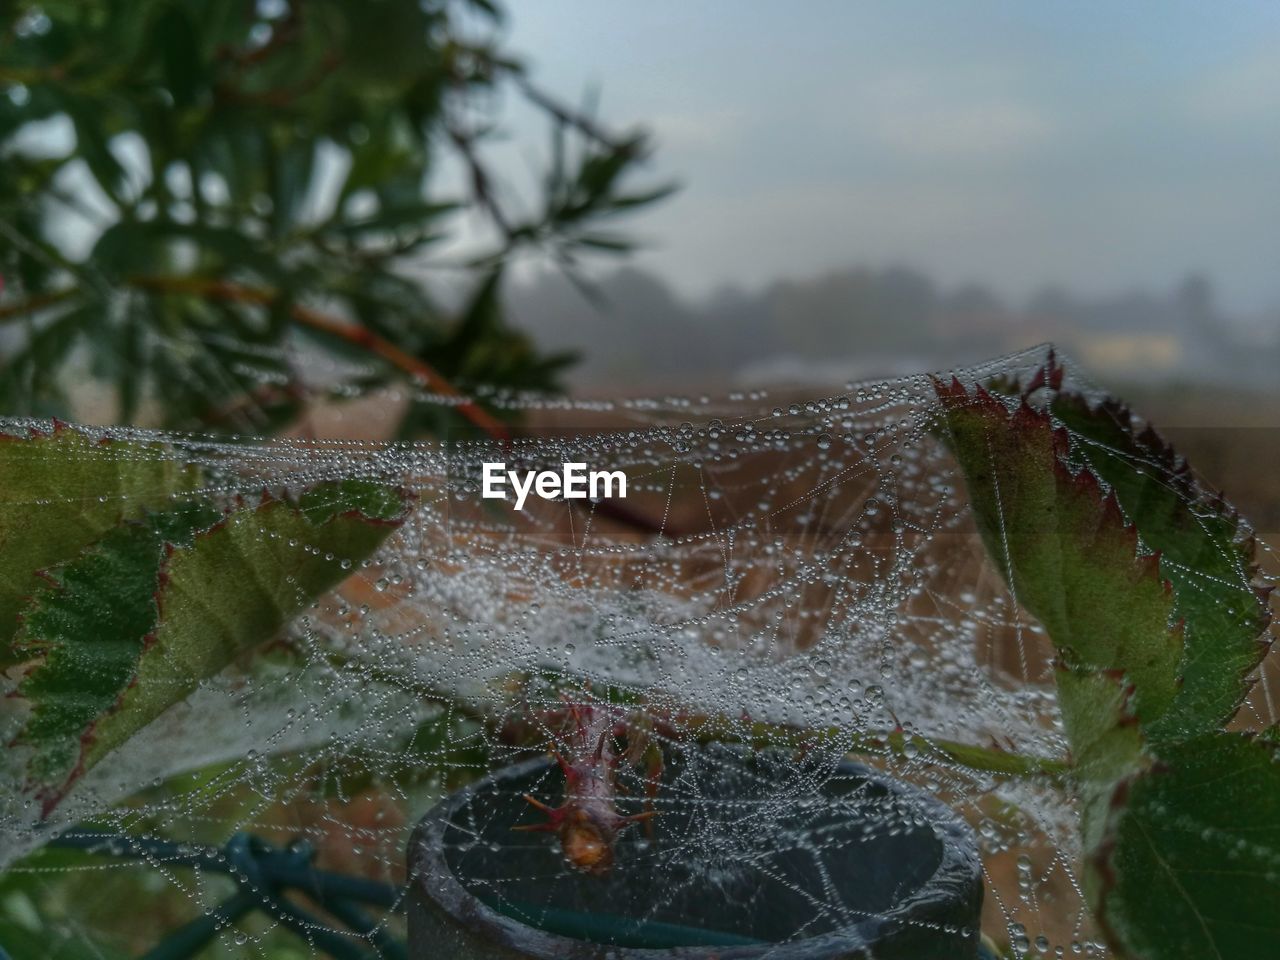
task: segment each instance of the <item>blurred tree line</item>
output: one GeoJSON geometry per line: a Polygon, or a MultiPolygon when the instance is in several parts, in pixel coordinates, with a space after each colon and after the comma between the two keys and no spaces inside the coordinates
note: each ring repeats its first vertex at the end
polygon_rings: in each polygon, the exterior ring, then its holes
{"type": "Polygon", "coordinates": [[[0,59],[0,403],[5,414],[68,415],[71,384],[86,378],[110,385],[121,423],[141,419],[166,427],[267,433],[292,422],[315,393],[345,398],[400,380],[415,390],[399,431],[405,438],[463,423],[500,431],[503,394],[556,390],[571,354],[543,352],[505,320],[500,283],[512,256],[531,247],[551,257],[573,278],[582,254],[627,252],[631,244],[609,222],[663,196],[669,187],[628,187],[647,150],[643,134],[616,135],[534,85],[524,65],[501,46],[502,10],[487,0],[52,0],[3,4],[0,59]],[[489,170],[500,107],[510,97],[520,97],[546,118],[550,137],[540,196],[520,207],[489,170]],[[434,256],[469,276],[463,305],[452,308],[412,270],[434,256]],[[462,262],[438,251],[477,212],[487,223],[492,245],[462,262]],[[459,170],[460,196],[440,195],[441,169],[459,170]],[[479,400],[462,396],[477,384],[487,385],[479,400]]]}
{"type": "Polygon", "coordinates": [[[629,265],[596,276],[595,289],[610,309],[602,312],[575,292],[571,284],[549,270],[511,287],[513,319],[550,349],[591,342],[593,349],[567,376],[576,388],[618,390],[620,385],[700,391],[716,384],[770,385],[898,375],[971,363],[1052,340],[1078,360],[1092,364],[1116,385],[1156,382],[1174,377],[1209,384],[1248,383],[1274,390],[1280,345],[1274,324],[1250,323],[1224,313],[1207,278],[1193,274],[1166,290],[1084,296],[1050,285],[1018,301],[980,283],[947,284],[910,267],[853,265],[805,276],[774,279],[752,288],[724,286],[703,297],[689,297],[658,274],[629,265]],[[1108,366],[1098,355],[1106,340],[1129,340],[1137,349],[1108,366]],[[1174,347],[1175,356],[1143,357],[1145,343],[1174,347]]]}

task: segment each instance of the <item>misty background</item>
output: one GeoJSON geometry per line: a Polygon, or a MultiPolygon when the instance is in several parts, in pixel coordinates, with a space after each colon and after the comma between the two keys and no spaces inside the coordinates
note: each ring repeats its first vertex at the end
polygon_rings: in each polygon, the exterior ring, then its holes
{"type": "Polygon", "coordinates": [[[696,382],[749,385],[824,383],[914,373],[968,363],[1048,341],[1058,344],[1099,379],[1147,384],[1188,379],[1207,384],[1275,386],[1280,362],[1276,319],[1251,323],[1225,315],[1207,278],[1192,275],[1164,292],[1131,292],[1109,297],[1079,297],[1059,287],[1048,287],[1022,302],[1008,302],[982,283],[943,287],[924,272],[906,267],[872,268],[853,266],[806,278],[777,280],[755,289],[727,286],[697,300],[686,300],[656,273],[626,268],[611,273],[598,284],[599,302],[589,301],[563,277],[550,273],[516,287],[511,296],[513,320],[526,326],[547,348],[580,350],[583,360],[570,374],[579,386],[603,388],[624,383],[675,387],[696,382]]]}
{"type": "MultiPolygon", "coordinates": [[[[1165,0],[1113,5],[976,0],[965,4],[812,1],[799,6],[707,0],[694,4],[663,0],[644,5],[549,0],[512,9],[509,38],[546,82],[561,90],[596,91],[610,120],[641,122],[656,133],[655,170],[676,177],[683,189],[638,223],[643,246],[626,267],[594,275],[600,302],[588,302],[554,268],[527,263],[507,292],[512,316],[550,347],[577,349],[584,361],[568,375],[574,387],[832,381],[950,366],[1046,340],[1058,342],[1103,382],[1196,382],[1272,389],[1280,381],[1280,6],[1258,2],[1215,5],[1165,0]]],[[[540,136],[531,118],[515,111],[511,152],[499,161],[512,184],[527,173],[527,144],[540,136]]]]}

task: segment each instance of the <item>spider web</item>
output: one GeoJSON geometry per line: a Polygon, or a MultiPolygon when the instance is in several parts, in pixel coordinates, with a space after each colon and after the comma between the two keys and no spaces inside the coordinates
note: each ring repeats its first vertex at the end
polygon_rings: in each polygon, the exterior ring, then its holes
{"type": "MultiPolygon", "coordinates": [[[[1061,760],[1067,753],[1053,690],[1052,649],[1037,624],[1019,610],[976,536],[959,470],[932,431],[940,410],[928,377],[910,377],[798,400],[761,393],[580,402],[504,396],[542,427],[506,445],[474,439],[412,445],[293,439],[242,441],[107,428],[108,435],[162,440],[177,458],[201,465],[219,501],[357,476],[407,487],[417,496],[411,518],[338,588],[297,619],[281,642],[212,678],[88,774],[44,822],[10,757],[0,841],[12,885],[3,906],[15,923],[39,915],[47,941],[80,956],[146,950],[159,937],[153,924],[120,925],[121,897],[151,897],[171,926],[214,909],[230,889],[218,876],[155,856],[129,861],[38,852],[45,840],[75,825],[217,848],[245,830],[281,846],[306,838],[318,852],[317,864],[406,887],[406,851],[414,824],[448,793],[511,764],[526,763],[525,779],[495,786],[444,832],[446,862],[473,877],[469,891],[510,918],[548,920],[548,907],[618,917],[627,931],[716,910],[760,941],[784,945],[889,914],[892,902],[845,889],[840,877],[882,845],[951,816],[982,855],[983,932],[1014,956],[1107,956],[1082,897],[1076,802],[1053,779],[987,773],[949,759],[945,744],[971,744],[997,754],[1061,760]],[[573,751],[574,715],[605,717],[622,749],[656,747],[664,764],[655,780],[630,753],[619,763],[617,809],[634,816],[649,802],[659,815],[621,830],[612,872],[591,877],[567,862],[553,835],[512,831],[539,819],[521,792],[554,807],[565,789],[547,755],[573,751]],[[493,460],[540,470],[574,461],[627,474],[625,501],[529,500],[524,510],[479,497],[480,464],[493,460]],[[909,793],[877,794],[843,764],[848,756],[909,786],[909,793]],[[861,817],[863,834],[852,839],[838,823],[844,813],[861,817]]],[[[282,923],[268,916],[224,928],[216,948],[231,956],[286,956],[282,923]]],[[[1045,359],[1041,348],[957,373],[963,383],[1031,374],[1045,359]]],[[[1270,660],[1240,718],[1249,727],[1275,722],[1270,660]]],[[[12,699],[3,700],[6,742],[21,719],[12,699]]],[[[378,927],[402,935],[400,912],[389,911],[378,927]]],[[[5,433],[39,424],[9,420],[5,433]]]]}

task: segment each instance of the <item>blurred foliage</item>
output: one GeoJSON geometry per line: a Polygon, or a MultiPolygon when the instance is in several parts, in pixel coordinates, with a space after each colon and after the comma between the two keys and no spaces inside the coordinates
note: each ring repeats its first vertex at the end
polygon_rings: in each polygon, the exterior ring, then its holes
{"type": "MultiPolygon", "coordinates": [[[[351,396],[400,379],[433,395],[486,383],[488,398],[506,391],[553,390],[571,355],[542,353],[504,320],[499,283],[512,254],[533,247],[575,275],[581,254],[626,252],[631,243],[602,224],[667,194],[669,187],[635,190],[624,185],[647,152],[643,135],[612,136],[585,113],[565,107],[532,84],[522,64],[499,45],[503,13],[487,0],[57,0],[3,5],[0,54],[0,403],[8,414],[68,415],[70,381],[90,378],[112,387],[118,421],[262,433],[294,421],[309,394],[351,396]],[[539,201],[522,205],[489,171],[503,96],[521,98],[547,118],[551,145],[539,201]],[[460,309],[448,311],[420,278],[429,253],[463,271],[474,290],[460,309]],[[492,245],[462,264],[433,249],[473,213],[481,214],[492,245]],[[453,169],[461,197],[437,196],[440,171],[453,169]]],[[[493,412],[463,401],[448,405],[412,403],[399,432],[404,436],[449,427],[460,412],[477,425],[495,430],[493,412]]]]}
{"type": "MultiPolygon", "coordinates": [[[[399,382],[424,399],[409,405],[398,430],[405,437],[470,425],[501,430],[503,392],[554,390],[570,355],[544,353],[506,321],[502,282],[512,258],[530,251],[551,258],[577,283],[582,256],[625,254],[631,244],[610,225],[669,191],[630,185],[648,150],[640,133],[617,135],[533,85],[522,64],[502,47],[503,11],[484,0],[53,0],[0,3],[0,413],[69,417],[84,406],[88,381],[105,385],[113,402],[94,419],[257,434],[284,429],[316,398],[347,398],[399,382]],[[490,172],[503,109],[515,101],[545,117],[549,138],[537,197],[522,196],[490,172]],[[431,397],[470,392],[478,399],[440,404],[431,397]],[[466,226],[474,240],[463,254],[452,244],[466,226]]],[[[153,946],[157,931],[184,923],[199,906],[163,872],[141,868],[112,870],[110,883],[84,853],[44,849],[0,878],[0,942],[16,956],[125,956],[153,946]],[[124,901],[145,903],[150,925],[118,907],[124,901]]],[[[228,821],[279,832],[335,830],[323,849],[336,869],[371,869],[398,861],[401,839],[378,857],[353,858],[344,823],[379,831],[391,796],[414,810],[484,765],[485,755],[450,715],[447,734],[462,744],[444,781],[420,782],[446,736],[438,723],[406,732],[404,768],[387,771],[395,789],[356,762],[313,771],[313,799],[269,802],[246,783],[209,816],[212,841],[228,821]]],[[[313,956],[286,933],[241,924],[264,956],[313,956]]],[[[229,941],[213,950],[237,956],[229,941]]],[[[85,543],[103,531],[79,531],[85,543]]]]}

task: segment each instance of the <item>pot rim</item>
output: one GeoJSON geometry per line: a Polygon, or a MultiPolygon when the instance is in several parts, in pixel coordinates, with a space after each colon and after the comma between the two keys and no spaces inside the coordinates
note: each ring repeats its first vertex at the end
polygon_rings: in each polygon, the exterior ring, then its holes
{"type": "MultiPolygon", "coordinates": [[[[919,787],[852,760],[845,760],[836,768],[841,775],[866,777],[916,804],[941,842],[942,856],[936,869],[926,881],[891,909],[815,937],[794,941],[736,946],[695,946],[664,948],[620,947],[549,933],[496,911],[467,890],[446,862],[444,838],[454,815],[481,791],[552,767],[555,760],[545,755],[502,767],[445,796],[419,822],[409,842],[409,883],[467,931],[536,960],[650,960],[764,960],[817,960],[832,957],[832,949],[861,947],[873,943],[883,927],[891,929],[910,920],[912,911],[924,902],[930,904],[931,912],[970,893],[973,886],[982,887],[981,865],[974,830],[941,800],[919,787]]],[[[976,926],[973,932],[975,950],[980,937],[976,926]]]]}

